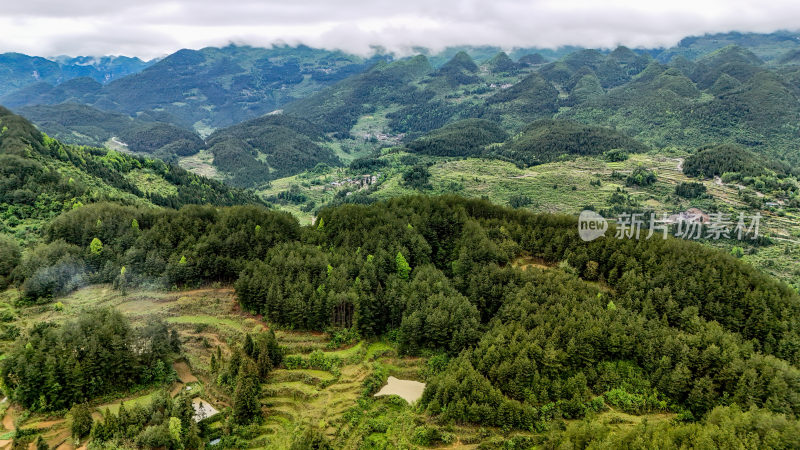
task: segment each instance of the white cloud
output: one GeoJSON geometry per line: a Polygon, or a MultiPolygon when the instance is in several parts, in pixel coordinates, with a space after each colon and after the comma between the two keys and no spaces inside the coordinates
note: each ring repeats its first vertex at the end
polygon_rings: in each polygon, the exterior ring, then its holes
{"type": "Polygon", "coordinates": [[[742,31],[770,32],[779,29],[796,29],[800,23],[800,2],[779,0],[748,1],[744,0],[673,0],[665,2],[618,0],[599,2],[588,0],[550,0],[510,1],[463,0],[345,1],[316,0],[290,2],[270,0],[140,0],[125,3],[106,0],[0,0],[0,52],[15,51],[38,55],[77,54],[128,54],[147,58],[162,55],[183,48],[198,48],[210,45],[224,45],[230,42],[266,45],[279,41],[365,53],[375,45],[402,52],[416,46],[435,48],[464,44],[480,45],[557,47],[563,45],[610,47],[620,44],[651,47],[672,45],[685,36],[709,32],[742,31]]]}

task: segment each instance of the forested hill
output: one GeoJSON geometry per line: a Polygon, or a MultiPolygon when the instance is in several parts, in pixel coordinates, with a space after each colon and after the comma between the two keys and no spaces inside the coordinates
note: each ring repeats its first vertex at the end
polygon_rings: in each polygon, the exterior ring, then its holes
{"type": "MultiPolygon", "coordinates": [[[[733,257],[695,243],[674,239],[634,240],[606,238],[584,243],[578,236],[576,219],[564,216],[539,215],[463,198],[418,196],[398,198],[368,206],[348,205],[322,210],[316,226],[301,227],[287,214],[251,207],[216,208],[192,206],[176,211],[98,204],[65,213],[47,227],[44,243],[14,273],[27,299],[44,301],[71,288],[69,277],[62,284],[42,282],[51,264],[44,255],[56,255],[89,280],[112,280],[124,265],[129,285],[157,280],[165,285],[191,286],[212,281],[234,281],[241,308],[261,315],[272,324],[295,330],[351,329],[366,337],[390,336],[404,355],[432,355],[419,411],[439,424],[462,423],[538,432],[549,429],[554,420],[582,418],[612,408],[632,414],[661,413],[676,417],[674,433],[659,437],[674,443],[715,432],[715,417],[724,412],[740,419],[741,425],[713,442],[732,442],[745,438],[779,448],[792,448],[798,427],[800,379],[800,298],[796,292],[733,257]],[[771,424],[760,427],[741,412],[759,415],[771,424]]],[[[657,445],[647,428],[630,429],[645,448],[657,445]]],[[[585,438],[601,440],[611,437],[600,433],[585,438]]],[[[27,392],[27,378],[15,395],[27,392]]]]}
{"type": "Polygon", "coordinates": [[[798,67],[790,59],[768,65],[746,47],[731,45],[690,60],[680,54],[675,55],[665,64],[646,52],[635,52],[623,47],[610,52],[595,50],[579,50],[546,64],[527,64],[521,59],[509,66],[500,55],[488,61],[474,61],[465,53],[460,53],[436,70],[423,55],[376,67],[287,106],[284,113],[305,117],[330,131],[345,135],[358,127],[359,120],[379,121],[387,133],[414,137],[462,119],[479,118],[494,121],[510,133],[519,132],[536,119],[567,119],[590,125],[611,127],[652,147],[674,146],[686,149],[716,143],[735,143],[747,146],[756,152],[792,161],[798,158],[792,144],[798,137],[797,129],[782,124],[796,123],[800,114],[800,92],[797,87],[798,67]]]}
{"type": "Polygon", "coordinates": [[[33,235],[43,222],[65,211],[100,201],[114,201],[122,204],[178,207],[188,204],[230,205],[260,202],[255,196],[188,172],[157,159],[135,157],[105,149],[67,145],[42,134],[28,121],[0,106],[0,231],[17,234],[22,240],[33,235]]]}
{"type": "Polygon", "coordinates": [[[337,156],[329,149],[321,144],[330,140],[324,133],[322,128],[304,119],[276,114],[253,119],[218,131],[209,136],[207,140],[207,147],[214,157],[214,164],[217,169],[229,175],[227,182],[236,186],[248,187],[274,179],[292,175],[313,168],[318,164],[337,166],[340,162],[337,156]]]}
{"type": "Polygon", "coordinates": [[[121,147],[126,150],[154,157],[170,162],[175,162],[179,157],[193,154],[204,147],[205,143],[195,131],[169,123],[154,121],[146,116],[134,118],[126,114],[104,111],[84,104],[67,102],[54,105],[37,105],[18,108],[17,112],[35,124],[50,136],[67,144],[87,145],[97,147],[121,147]]]}

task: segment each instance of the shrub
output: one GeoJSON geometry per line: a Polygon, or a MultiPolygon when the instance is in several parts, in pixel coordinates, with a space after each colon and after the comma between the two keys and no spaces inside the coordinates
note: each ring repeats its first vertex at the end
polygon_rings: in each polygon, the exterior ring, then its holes
{"type": "Polygon", "coordinates": [[[627,413],[634,414],[641,414],[654,411],[662,411],[667,409],[666,402],[658,399],[655,394],[646,395],[629,393],[622,389],[613,389],[602,395],[605,399],[606,403],[619,408],[627,413]]]}
{"type": "Polygon", "coordinates": [[[377,393],[386,382],[388,377],[388,372],[385,367],[378,363],[373,363],[373,371],[366,377],[362,383],[363,388],[362,393],[362,397],[370,397],[377,393]]]}
{"type": "Polygon", "coordinates": [[[514,208],[519,208],[526,207],[532,204],[532,200],[529,196],[518,194],[514,194],[509,199],[509,205],[514,208]]]}
{"type": "Polygon", "coordinates": [[[653,185],[657,179],[655,173],[645,168],[640,166],[635,169],[626,179],[626,186],[639,186],[643,187],[653,185]]]}
{"type": "Polygon", "coordinates": [[[696,198],[702,196],[706,191],[706,187],[702,183],[692,182],[682,182],[675,187],[675,194],[681,197],[688,198],[696,198]]]}
{"type": "Polygon", "coordinates": [[[629,153],[621,149],[612,149],[603,153],[603,159],[609,162],[621,162],[627,160],[629,157],[629,153]]]}

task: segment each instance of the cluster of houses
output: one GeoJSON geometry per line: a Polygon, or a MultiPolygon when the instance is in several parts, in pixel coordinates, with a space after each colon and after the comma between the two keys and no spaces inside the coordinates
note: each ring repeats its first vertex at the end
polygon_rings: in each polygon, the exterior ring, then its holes
{"type": "Polygon", "coordinates": [[[363,175],[359,177],[349,178],[345,180],[335,181],[330,183],[330,186],[335,187],[344,187],[355,186],[359,188],[364,188],[376,183],[380,175],[379,173],[374,175],[369,174],[363,175]]]}
{"type": "Polygon", "coordinates": [[[667,223],[672,224],[676,224],[682,222],[691,222],[710,223],[710,216],[698,208],[693,207],[686,210],[677,214],[670,215],[667,219],[667,223]]]}

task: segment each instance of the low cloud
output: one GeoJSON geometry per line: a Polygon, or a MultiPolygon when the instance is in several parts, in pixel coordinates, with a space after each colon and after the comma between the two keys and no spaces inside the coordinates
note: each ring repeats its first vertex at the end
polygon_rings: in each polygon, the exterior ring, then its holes
{"type": "Polygon", "coordinates": [[[411,0],[401,2],[378,0],[368,2],[316,0],[288,3],[280,1],[244,0],[232,2],[213,0],[142,0],[126,3],[91,0],[32,0],[4,5],[0,25],[0,52],[13,51],[49,56],[64,54],[76,55],[125,54],[149,58],[163,55],[181,48],[197,48],[235,43],[265,46],[278,42],[339,49],[364,55],[377,46],[404,54],[419,46],[438,49],[454,45],[493,45],[503,47],[557,47],[567,45],[594,47],[612,47],[622,44],[632,47],[656,47],[673,45],[684,36],[727,31],[762,32],[797,28],[800,23],[800,3],[780,0],[749,1],[735,0],[648,2],[628,0],[615,0],[604,2],[569,0],[510,1],[444,0],[436,2],[411,0]]]}

